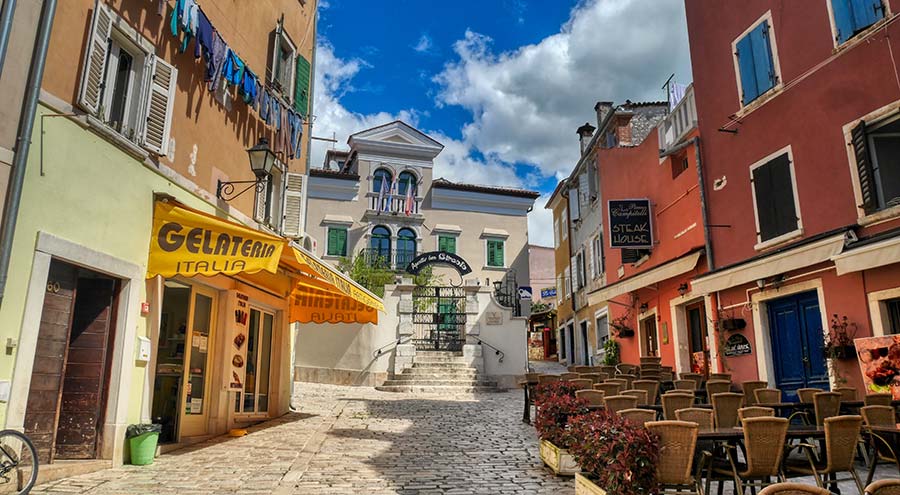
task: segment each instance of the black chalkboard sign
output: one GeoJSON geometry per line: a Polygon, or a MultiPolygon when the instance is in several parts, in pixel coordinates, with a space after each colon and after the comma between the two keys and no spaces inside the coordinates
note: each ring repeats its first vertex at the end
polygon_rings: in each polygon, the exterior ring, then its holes
{"type": "Polygon", "coordinates": [[[746,355],[751,354],[751,344],[745,336],[741,334],[732,334],[727,340],[724,347],[724,355],[727,357],[746,355]]]}
{"type": "Polygon", "coordinates": [[[653,248],[653,242],[650,201],[646,199],[627,199],[623,200],[608,200],[608,210],[611,248],[648,249],[653,248]]]}
{"type": "Polygon", "coordinates": [[[461,275],[467,275],[472,271],[468,263],[463,259],[455,254],[442,251],[434,251],[420,254],[413,259],[406,268],[406,271],[414,275],[418,275],[421,270],[427,266],[434,265],[443,265],[452,267],[461,275]]]}

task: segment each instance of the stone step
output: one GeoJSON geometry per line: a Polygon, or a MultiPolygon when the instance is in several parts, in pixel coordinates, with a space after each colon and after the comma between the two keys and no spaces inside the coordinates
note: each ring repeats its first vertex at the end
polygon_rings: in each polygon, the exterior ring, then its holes
{"type": "Polygon", "coordinates": [[[424,380],[386,380],[382,386],[459,386],[472,387],[476,386],[491,387],[496,387],[497,383],[492,381],[480,380],[450,380],[446,379],[424,380]]]}
{"type": "Polygon", "coordinates": [[[422,351],[420,350],[416,352],[416,356],[425,357],[461,357],[463,356],[462,352],[454,351],[422,351]]]}
{"type": "Polygon", "coordinates": [[[432,386],[410,385],[396,385],[384,386],[375,387],[377,390],[386,392],[409,393],[451,394],[458,393],[493,392],[498,392],[498,389],[494,387],[476,386],[432,386]]]}
{"type": "Polygon", "coordinates": [[[408,368],[403,370],[402,374],[399,376],[442,376],[465,377],[472,377],[477,376],[478,372],[475,368],[469,369],[443,368],[408,368]]]}
{"type": "Polygon", "coordinates": [[[413,361],[413,367],[433,367],[456,368],[469,368],[471,367],[469,363],[460,361],[460,362],[432,361],[413,361]]]}

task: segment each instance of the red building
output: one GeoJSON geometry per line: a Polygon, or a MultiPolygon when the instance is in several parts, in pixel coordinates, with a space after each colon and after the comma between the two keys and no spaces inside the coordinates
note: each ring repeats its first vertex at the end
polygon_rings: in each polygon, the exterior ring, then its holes
{"type": "Polygon", "coordinates": [[[862,385],[855,355],[846,360],[825,360],[822,349],[834,315],[848,320],[852,337],[900,333],[900,80],[895,53],[900,54],[900,0],[752,1],[730,3],[728,8],[713,8],[704,0],[685,0],[698,115],[712,251],[712,272],[693,279],[691,292],[707,294],[723,329],[721,340],[741,341],[742,335],[750,345],[749,353],[730,357],[717,363],[733,372],[735,381],[760,378],[785,391],[788,398],[800,387],[829,388],[846,381],[852,386],[862,385]]]}
{"type": "Polygon", "coordinates": [[[696,114],[692,89],[688,88],[685,96],[670,113],[667,103],[627,104],[615,109],[607,127],[599,130],[613,136],[598,153],[606,255],[606,285],[589,295],[591,304],[607,301],[612,333],[617,335],[622,363],[637,363],[643,356],[660,356],[663,365],[673,366],[679,372],[706,371],[710,358],[707,338],[708,314],[706,298],[690,289],[690,280],[706,271],[705,242],[698,176],[696,114]],[[622,139],[628,139],[635,109],[638,105],[651,105],[663,109],[650,124],[657,127],[640,143],[621,143],[622,139]],[[636,247],[617,248],[618,241],[628,241],[636,247]],[[621,218],[643,218],[630,224],[622,224],[621,218]]]}

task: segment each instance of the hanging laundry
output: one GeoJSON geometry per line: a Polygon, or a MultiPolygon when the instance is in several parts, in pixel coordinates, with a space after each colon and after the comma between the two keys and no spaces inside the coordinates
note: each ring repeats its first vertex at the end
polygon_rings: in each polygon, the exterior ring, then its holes
{"type": "Polygon", "coordinates": [[[270,98],[268,92],[267,90],[260,91],[259,116],[267,125],[268,123],[269,106],[270,98]]]}
{"type": "Polygon", "coordinates": [[[245,103],[252,106],[252,103],[256,100],[258,88],[257,78],[246,66],[243,73],[242,81],[239,87],[238,92],[242,97],[245,103]]]}
{"type": "Polygon", "coordinates": [[[214,30],[206,14],[202,10],[198,9],[198,17],[196,35],[195,51],[194,54],[195,58],[200,58],[202,54],[208,62],[209,61],[213,44],[214,30]]]}
{"type": "Polygon", "coordinates": [[[223,67],[228,49],[227,45],[217,31],[214,31],[213,40],[210,59],[207,62],[205,80],[209,82],[209,89],[214,92],[218,89],[218,85],[223,75],[223,67]]]}
{"type": "Polygon", "coordinates": [[[237,55],[234,51],[229,48],[225,57],[222,70],[225,81],[232,85],[238,85],[242,82],[241,78],[244,71],[244,63],[237,55]]]}
{"type": "Polygon", "coordinates": [[[270,120],[269,125],[275,125],[276,130],[280,129],[281,119],[281,105],[279,100],[275,97],[270,97],[270,120]]]}
{"type": "Polygon", "coordinates": [[[176,5],[173,11],[170,24],[170,28],[173,36],[179,38],[179,31],[184,34],[180,48],[180,52],[185,52],[191,38],[196,31],[197,27],[199,8],[194,0],[176,0],[176,5]]]}
{"type": "Polygon", "coordinates": [[[167,3],[167,0],[158,0],[157,13],[158,16],[163,16],[165,12],[165,8],[167,3]]]}
{"type": "Polygon", "coordinates": [[[302,134],[302,117],[295,112],[291,112],[291,135],[290,139],[291,157],[299,157],[300,153],[300,145],[299,141],[302,134]]]}

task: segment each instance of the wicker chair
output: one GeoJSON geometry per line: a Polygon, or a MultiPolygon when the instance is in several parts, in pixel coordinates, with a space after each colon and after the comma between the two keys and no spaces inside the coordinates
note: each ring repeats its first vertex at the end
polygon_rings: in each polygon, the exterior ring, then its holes
{"type": "Polygon", "coordinates": [[[622,389],[621,384],[606,381],[602,383],[596,384],[593,385],[593,389],[603,391],[606,396],[611,396],[618,395],[622,389]]]}
{"type": "Polygon", "coordinates": [[[565,373],[560,374],[560,380],[566,381],[571,380],[577,379],[579,378],[579,374],[574,372],[569,372],[565,373]]]}
{"type": "Polygon", "coordinates": [[[616,366],[610,365],[603,365],[599,366],[601,372],[606,374],[610,377],[616,374],[617,370],[616,371],[616,366]]]}
{"type": "Polygon", "coordinates": [[[575,365],[571,365],[567,366],[567,371],[570,372],[575,372],[575,370],[577,366],[575,365]]]}
{"type": "MultiPolygon", "coordinates": [[[[870,483],[876,468],[879,463],[884,463],[896,465],[899,473],[900,471],[900,462],[896,453],[890,443],[875,432],[870,432],[867,436],[872,457],[869,474],[867,478],[867,483],[870,483]]],[[[896,420],[894,408],[890,406],[874,405],[862,407],[860,411],[865,425],[870,426],[885,426],[892,427],[896,425],[896,420]]]]}
{"type": "Polygon", "coordinates": [[[633,364],[623,364],[616,365],[616,374],[629,374],[633,375],[638,371],[638,366],[633,364]]]}
{"type": "Polygon", "coordinates": [[[638,408],[630,408],[618,411],[618,414],[625,419],[642,425],[650,421],[655,421],[657,415],[656,411],[638,408]]]}
{"type": "Polygon", "coordinates": [[[764,388],[760,389],[756,389],[754,392],[757,404],[769,404],[780,403],[782,400],[782,393],[780,389],[774,388],[764,388]]]}
{"type": "Polygon", "coordinates": [[[845,402],[856,401],[857,399],[857,390],[852,387],[837,387],[833,391],[840,393],[842,397],[841,401],[845,402]]]}
{"type": "Polygon", "coordinates": [[[810,404],[814,403],[814,396],[816,393],[823,392],[823,390],[814,388],[801,388],[796,391],[800,402],[810,404]]]}
{"type": "Polygon", "coordinates": [[[538,378],[538,383],[541,384],[551,383],[560,381],[560,375],[541,374],[538,378]]]}
{"type": "Polygon", "coordinates": [[[894,408],[890,406],[873,405],[871,406],[865,406],[860,409],[861,414],[867,426],[893,426],[896,424],[896,420],[894,408]]]}
{"type": "Polygon", "coordinates": [[[711,400],[713,407],[716,428],[728,428],[737,426],[738,422],[738,410],[741,406],[745,395],[737,393],[723,393],[712,396],[711,400]]]}
{"type": "Polygon", "coordinates": [[[585,373],[589,373],[593,371],[593,367],[591,366],[587,366],[581,365],[579,366],[575,366],[573,370],[571,370],[575,372],[581,374],[585,373]]]}
{"type": "Polygon", "coordinates": [[[660,456],[657,466],[657,478],[662,491],[672,490],[681,493],[694,493],[699,495],[703,493],[700,483],[700,476],[692,476],[691,472],[699,429],[696,423],[684,421],[656,421],[646,423],[645,427],[651,432],[659,436],[660,456]]]}
{"type": "Polygon", "coordinates": [[[738,409],[738,419],[742,422],[746,419],[758,417],[775,417],[775,410],[767,407],[750,406],[738,409]]]}
{"type": "Polygon", "coordinates": [[[629,395],[616,395],[614,396],[605,396],[605,402],[606,408],[611,412],[616,413],[622,410],[636,408],[638,400],[637,398],[629,395]]]}
{"type": "Polygon", "coordinates": [[[737,487],[736,494],[744,494],[744,486],[761,487],[771,484],[770,480],[774,477],[781,481],[785,481],[782,469],[785,441],[789,423],[786,418],[764,417],[746,419],[743,424],[746,465],[739,463],[736,458],[736,447],[732,445],[726,447],[728,466],[710,464],[706,485],[708,494],[711,481],[733,480],[737,487]]]}
{"type": "Polygon", "coordinates": [[[710,373],[709,378],[709,380],[721,380],[731,382],[732,378],[732,374],[730,373],[710,373]]]}
{"type": "Polygon", "coordinates": [[[592,381],[592,384],[600,383],[606,378],[601,378],[601,373],[580,373],[580,379],[588,379],[592,381]]]}
{"type": "Polygon", "coordinates": [[[687,408],[685,409],[679,409],[675,411],[675,416],[678,421],[685,421],[697,423],[701,430],[712,430],[714,422],[714,413],[712,409],[704,408],[687,408]]]}
{"type": "Polygon", "coordinates": [[[572,385],[576,387],[580,390],[588,390],[592,389],[593,385],[593,381],[590,379],[580,378],[575,379],[570,379],[569,382],[572,385]]]}
{"type": "Polygon", "coordinates": [[[826,489],[800,483],[794,483],[789,482],[785,483],[778,483],[767,487],[760,491],[758,495],[831,495],[830,491],[826,489]]]}
{"type": "Polygon", "coordinates": [[[663,412],[663,416],[665,420],[676,420],[675,410],[690,408],[693,405],[694,401],[693,395],[684,394],[676,392],[671,392],[662,395],[661,399],[663,412]]]}
{"type": "Polygon", "coordinates": [[[626,389],[631,389],[633,383],[638,377],[633,374],[620,374],[615,377],[615,379],[624,380],[626,389]]]}
{"type": "Polygon", "coordinates": [[[628,389],[628,380],[621,378],[617,375],[616,377],[605,380],[605,383],[614,383],[619,384],[622,390],[628,389]]]}
{"type": "Polygon", "coordinates": [[[874,394],[869,394],[865,396],[864,400],[865,406],[874,405],[878,405],[891,406],[892,402],[892,393],[876,393],[874,394]]]}
{"type": "Polygon", "coordinates": [[[635,389],[621,391],[621,395],[627,395],[632,396],[638,399],[638,406],[644,406],[648,405],[648,395],[645,390],[635,389]]]}
{"type": "Polygon", "coordinates": [[[749,406],[757,404],[755,394],[755,390],[768,387],[768,383],[764,381],[747,381],[742,383],[742,390],[744,394],[745,405],[749,406]]]}
{"type": "Polygon", "coordinates": [[[639,361],[642,366],[647,365],[651,365],[660,366],[661,362],[661,357],[655,356],[644,356],[639,358],[639,361]]]}
{"type": "Polygon", "coordinates": [[[634,380],[633,385],[634,389],[643,390],[647,392],[647,400],[648,404],[656,404],[658,399],[660,384],[658,380],[646,380],[642,379],[640,380],[634,380]]]}
{"type": "Polygon", "coordinates": [[[695,385],[693,388],[695,390],[701,389],[704,379],[703,375],[696,373],[680,373],[680,380],[690,380],[694,381],[695,385]]]}
{"type": "Polygon", "coordinates": [[[708,380],[706,384],[707,397],[712,397],[712,395],[719,393],[726,393],[730,391],[731,384],[729,381],[721,380],[708,380]]]}
{"type": "Polygon", "coordinates": [[[659,376],[659,380],[662,382],[669,381],[673,381],[674,377],[674,373],[672,371],[664,370],[665,369],[661,370],[659,376]]]}
{"type": "Polygon", "coordinates": [[[838,416],[840,413],[841,394],[837,392],[819,392],[814,395],[814,408],[816,421],[816,425],[820,426],[824,426],[824,420],[831,417],[838,416]]]}
{"type": "Polygon", "coordinates": [[[814,445],[806,443],[798,444],[806,453],[808,464],[793,462],[787,462],[787,468],[790,472],[805,475],[812,475],[815,479],[818,486],[824,487],[823,475],[834,475],[838,473],[847,472],[852,476],[842,479],[835,477],[826,481],[835,488],[838,481],[851,480],[855,482],[859,493],[863,493],[863,485],[854,468],[854,461],[856,448],[862,424],[862,417],[853,415],[830,417],[824,420],[826,462],[819,461],[816,457],[814,445]]]}
{"type": "Polygon", "coordinates": [[[886,479],[877,481],[866,486],[865,491],[865,495],[900,495],[900,479],[886,479]]]}
{"type": "Polygon", "coordinates": [[[587,401],[590,408],[597,408],[605,406],[604,396],[605,398],[604,392],[597,390],[576,390],[576,397],[585,399],[587,401]]]}
{"type": "Polygon", "coordinates": [[[678,380],[674,380],[673,384],[676,390],[680,390],[693,392],[693,391],[697,390],[696,382],[694,380],[684,379],[680,379],[678,380]]]}

